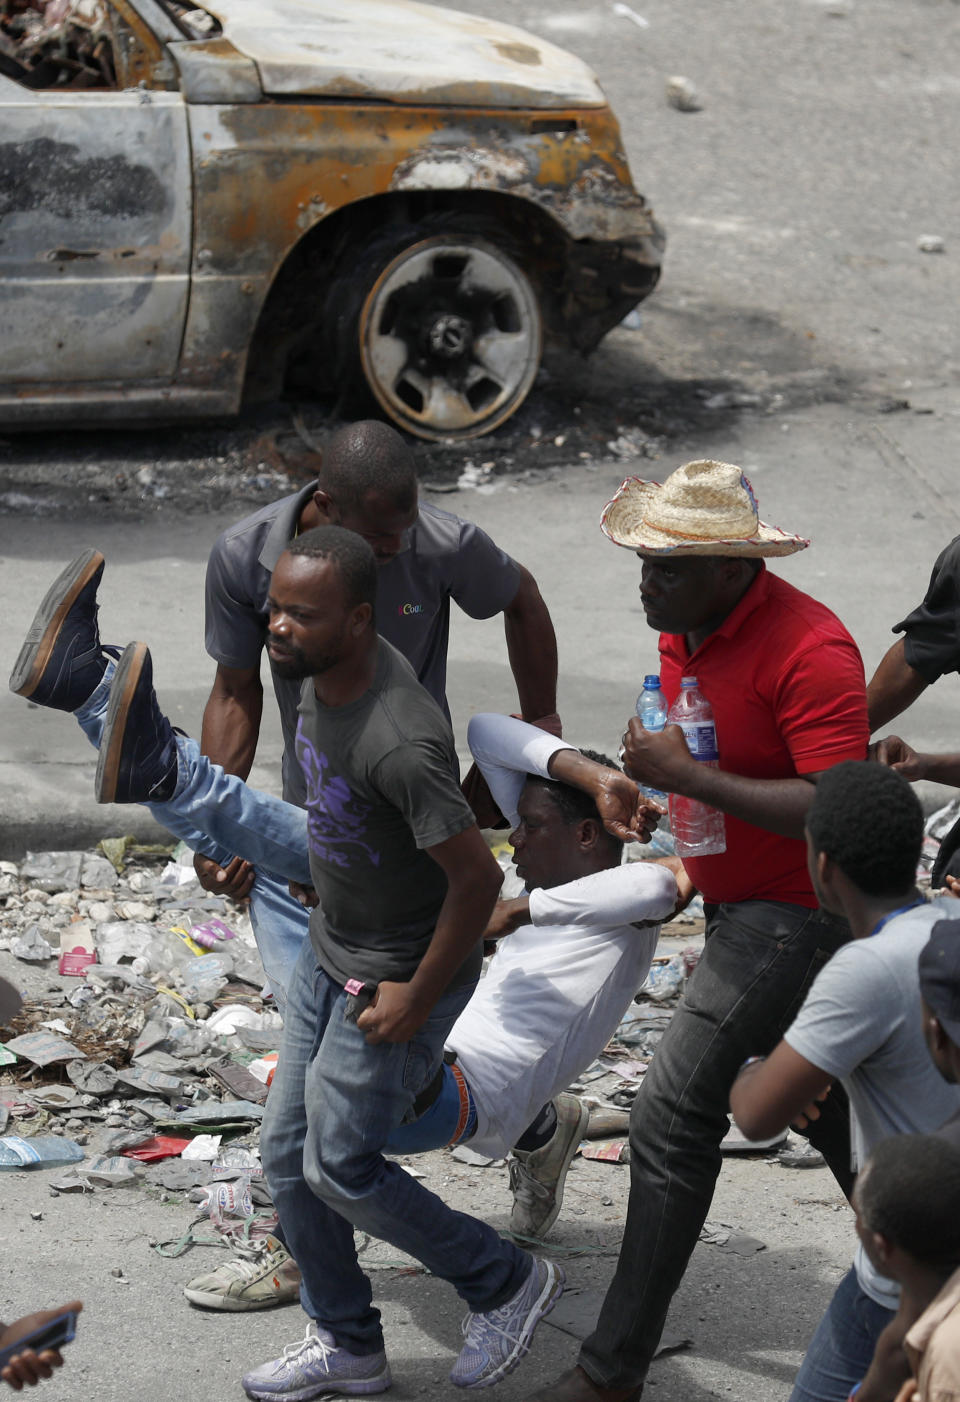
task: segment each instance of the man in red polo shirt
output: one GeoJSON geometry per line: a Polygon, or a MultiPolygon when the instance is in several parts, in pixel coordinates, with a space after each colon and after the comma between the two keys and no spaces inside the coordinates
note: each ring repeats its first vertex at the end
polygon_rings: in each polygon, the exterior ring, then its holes
{"type": "MultiPolygon", "coordinates": [[[[818,776],[840,761],[866,758],[868,735],[864,672],[857,646],[837,618],[821,604],[767,571],[763,558],[793,553],[809,543],[759,521],[751,485],[736,466],[696,461],[677,469],[662,485],[630,478],[605,510],[601,526],[612,541],[635,551],[642,562],[640,595],[648,624],[660,632],[661,682],[669,702],[677,696],[682,675],[695,675],[715,714],[720,767],[711,768],[694,760],[677,725],[652,734],[634,717],[624,738],[626,772],[647,785],[709,803],[725,813],[726,851],[684,861],[684,868],[704,897],[708,937],[703,955],[643,1082],[631,1115],[631,1184],[627,1221],[617,1269],[594,1332],[583,1344],[578,1367],[528,1402],[631,1402],[639,1396],[671,1302],[708,1213],[721,1160],[719,1146],[726,1131],[729,1090],[744,1059],[777,1045],[817,972],[850,934],[846,923],[820,910],[807,873],[803,824],[818,776]]],[[[808,1132],[846,1191],[851,1187],[848,1116],[845,1100],[832,1093],[808,1132]]]]}

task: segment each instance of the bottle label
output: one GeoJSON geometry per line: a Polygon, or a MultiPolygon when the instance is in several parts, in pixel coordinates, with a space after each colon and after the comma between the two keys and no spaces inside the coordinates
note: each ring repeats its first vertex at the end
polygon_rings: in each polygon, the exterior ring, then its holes
{"type": "Polygon", "coordinates": [[[706,762],[718,762],[718,754],[715,725],[713,723],[699,724],[683,723],[682,728],[688,748],[692,756],[699,761],[706,762]]]}
{"type": "Polygon", "coordinates": [[[9,1136],[2,1140],[3,1146],[13,1152],[21,1164],[36,1163],[41,1162],[41,1156],[37,1149],[25,1139],[17,1136],[9,1136]]]}

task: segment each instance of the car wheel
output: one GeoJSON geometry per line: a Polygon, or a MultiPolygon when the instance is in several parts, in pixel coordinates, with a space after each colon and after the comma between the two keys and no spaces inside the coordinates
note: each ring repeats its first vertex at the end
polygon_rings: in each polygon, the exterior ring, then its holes
{"type": "Polygon", "coordinates": [[[408,230],[379,237],[338,276],[338,290],[351,286],[349,303],[337,318],[342,367],[347,374],[359,373],[382,410],[399,426],[414,435],[433,440],[468,438],[489,432],[505,421],[524,401],[536,377],[542,349],[542,320],[534,286],[515,255],[501,244],[454,226],[443,232],[422,237],[425,230],[408,230]]]}

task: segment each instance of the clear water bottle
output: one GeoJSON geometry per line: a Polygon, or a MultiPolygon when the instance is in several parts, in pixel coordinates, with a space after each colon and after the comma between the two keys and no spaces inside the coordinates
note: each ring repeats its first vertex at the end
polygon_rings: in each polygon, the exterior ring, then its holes
{"type": "MultiPolygon", "coordinates": [[[[680,794],[671,794],[669,801],[671,824],[677,856],[698,857],[723,853],[726,849],[724,816],[722,812],[695,799],[680,794]]],[[[715,723],[711,706],[698,687],[696,677],[682,677],[681,690],[669,711],[668,722],[680,726],[691,754],[699,762],[718,768],[718,752],[715,723]]]]}
{"type": "MultiPolygon", "coordinates": [[[[660,678],[658,674],[649,674],[644,677],[643,688],[636,701],[636,714],[647,731],[656,733],[663,730],[667,722],[668,708],[666,698],[660,686],[660,678]]],[[[641,792],[647,797],[658,803],[665,804],[668,797],[663,791],[653,787],[640,784],[641,792]]]]}
{"type": "Polygon", "coordinates": [[[16,1136],[0,1137],[0,1170],[33,1170],[56,1167],[82,1161],[85,1156],[85,1150],[73,1140],[52,1136],[36,1136],[26,1139],[16,1136]]]}

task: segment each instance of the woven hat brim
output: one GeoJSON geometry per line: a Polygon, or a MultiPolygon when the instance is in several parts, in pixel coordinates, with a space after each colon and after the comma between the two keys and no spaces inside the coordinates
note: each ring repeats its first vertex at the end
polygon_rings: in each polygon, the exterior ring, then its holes
{"type": "Polygon", "coordinates": [[[684,538],[662,532],[644,522],[648,507],[661,487],[659,483],[635,478],[626,480],[602,513],[601,529],[613,543],[635,551],[640,550],[654,554],[733,556],[749,558],[787,556],[808,547],[811,541],[759,521],[757,531],[748,538],[684,538]],[[629,486],[629,495],[624,494],[629,486]]]}

